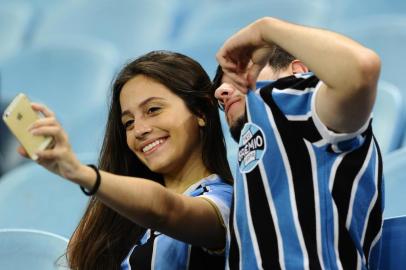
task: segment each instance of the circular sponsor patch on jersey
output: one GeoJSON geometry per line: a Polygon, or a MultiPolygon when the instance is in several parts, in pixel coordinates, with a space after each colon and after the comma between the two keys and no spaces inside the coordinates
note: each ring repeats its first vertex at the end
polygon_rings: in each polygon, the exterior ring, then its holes
{"type": "Polygon", "coordinates": [[[239,142],[238,161],[239,169],[241,173],[247,173],[251,171],[256,167],[258,163],[263,157],[264,153],[266,149],[266,143],[264,133],[260,127],[252,123],[246,123],[242,129],[240,138],[239,142]]]}

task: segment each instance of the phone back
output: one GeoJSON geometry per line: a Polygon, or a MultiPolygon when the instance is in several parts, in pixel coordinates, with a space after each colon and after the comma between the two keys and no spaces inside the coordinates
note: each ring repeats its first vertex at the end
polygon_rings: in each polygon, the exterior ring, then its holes
{"type": "Polygon", "coordinates": [[[34,111],[31,107],[30,102],[26,95],[20,93],[13,100],[3,113],[3,119],[6,124],[14,135],[24,148],[28,154],[31,159],[35,160],[39,157],[35,154],[37,151],[46,149],[52,141],[52,137],[39,136],[35,136],[31,134],[28,130],[29,126],[34,122],[40,118],[38,113],[34,111]]]}

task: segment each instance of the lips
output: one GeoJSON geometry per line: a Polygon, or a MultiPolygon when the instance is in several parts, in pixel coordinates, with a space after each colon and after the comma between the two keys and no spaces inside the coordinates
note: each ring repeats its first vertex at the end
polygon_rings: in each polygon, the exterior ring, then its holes
{"type": "Polygon", "coordinates": [[[140,151],[144,154],[149,154],[153,152],[157,149],[163,144],[165,143],[168,137],[160,137],[162,138],[158,138],[150,140],[149,140],[140,145],[139,150],[140,151]]]}
{"type": "Polygon", "coordinates": [[[226,100],[225,105],[225,113],[227,114],[231,106],[236,103],[240,101],[241,99],[239,97],[236,97],[226,100]]]}

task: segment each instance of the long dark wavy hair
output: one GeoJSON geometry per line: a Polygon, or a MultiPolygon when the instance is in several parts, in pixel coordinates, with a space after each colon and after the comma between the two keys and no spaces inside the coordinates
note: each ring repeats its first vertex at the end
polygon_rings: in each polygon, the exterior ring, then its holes
{"type": "MultiPolygon", "coordinates": [[[[117,76],[112,87],[111,101],[104,139],[99,159],[99,169],[120,175],[133,176],[149,179],[163,184],[163,176],[149,170],[127,146],[125,129],[121,122],[121,108],[119,100],[120,92],[126,82],[138,75],[143,75],[165,86],[184,101],[188,109],[194,114],[205,119],[206,125],[201,128],[202,152],[202,159],[204,164],[211,173],[216,173],[226,181],[232,183],[232,177],[226,156],[226,149],[217,107],[217,103],[211,91],[211,81],[204,69],[194,60],[182,54],[165,51],[153,51],[136,59],[125,66],[117,76]]],[[[69,244],[67,254],[70,269],[119,269],[121,262],[128,253],[131,247],[143,233],[145,229],[123,217],[93,197],[90,201],[84,215],[74,233],[69,244]]]]}

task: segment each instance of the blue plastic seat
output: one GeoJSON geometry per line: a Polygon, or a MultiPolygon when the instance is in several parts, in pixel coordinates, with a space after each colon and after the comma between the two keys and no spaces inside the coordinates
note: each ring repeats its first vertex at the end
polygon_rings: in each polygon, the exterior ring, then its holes
{"type": "Polygon", "coordinates": [[[345,21],[351,19],[368,16],[384,14],[399,15],[406,15],[406,2],[402,0],[393,0],[389,1],[379,0],[361,0],[357,1],[347,0],[331,0],[328,1],[332,8],[330,9],[329,16],[333,21],[345,21]]]}
{"type": "Polygon", "coordinates": [[[406,127],[405,102],[401,90],[392,84],[381,80],[378,86],[378,91],[373,111],[373,126],[375,135],[379,143],[382,154],[386,154],[397,149],[401,146],[406,127]]]}
{"type": "MultiPolygon", "coordinates": [[[[29,163],[11,170],[0,178],[0,228],[25,228],[43,230],[61,235],[69,238],[73,232],[83,214],[89,198],[83,194],[78,185],[74,184],[55,175],[49,172],[37,164],[33,163],[29,163]]],[[[91,153],[78,155],[78,158],[85,163],[95,163],[97,158],[96,154],[91,153]]]]}
{"type": "Polygon", "coordinates": [[[204,40],[193,41],[182,43],[183,42],[178,42],[172,45],[174,47],[169,47],[170,50],[176,51],[186,55],[192,58],[201,64],[209,76],[213,79],[215,74],[218,63],[217,62],[215,56],[218,50],[221,46],[225,40],[215,39],[202,39],[204,40]]]}
{"type": "Polygon", "coordinates": [[[406,215],[406,205],[405,201],[406,187],[406,175],[405,171],[406,165],[406,148],[402,148],[398,150],[390,153],[385,156],[383,162],[384,167],[385,187],[385,210],[384,214],[385,218],[389,218],[399,216],[406,215]]]}
{"type": "Polygon", "coordinates": [[[38,25],[37,30],[33,37],[33,44],[39,44],[63,37],[68,37],[74,39],[77,37],[90,37],[110,42],[119,50],[122,62],[139,55],[154,49],[165,49],[163,43],[170,34],[172,23],[173,8],[168,1],[152,0],[123,0],[118,3],[113,0],[89,0],[87,1],[70,1],[47,13],[38,25]]]}
{"type": "Polygon", "coordinates": [[[63,256],[66,251],[68,240],[62,236],[44,231],[25,229],[14,229],[0,229],[0,269],[24,270],[28,269],[33,270],[43,270],[66,269],[67,264],[64,256],[63,256]]]}
{"type": "Polygon", "coordinates": [[[311,1],[279,0],[273,1],[262,0],[248,1],[205,1],[202,5],[196,4],[195,8],[190,13],[185,20],[183,28],[179,34],[178,43],[183,44],[192,41],[198,42],[212,39],[224,42],[229,36],[255,20],[265,16],[272,16],[298,23],[310,25],[322,25],[326,18],[325,11],[329,6],[325,3],[318,1],[311,1]]]}
{"type": "Polygon", "coordinates": [[[102,145],[105,131],[106,123],[107,125],[108,105],[106,104],[100,104],[90,112],[84,113],[81,117],[80,121],[75,122],[67,132],[68,134],[70,143],[73,148],[77,153],[86,152],[90,152],[99,153],[102,145]]]}
{"type": "Polygon", "coordinates": [[[406,263],[406,216],[402,216],[400,217],[392,218],[384,220],[383,226],[382,239],[381,253],[380,260],[380,269],[385,270],[401,270],[405,269],[406,263]]]}
{"type": "Polygon", "coordinates": [[[15,54],[25,46],[26,38],[30,29],[30,23],[33,17],[33,12],[31,7],[29,3],[15,2],[10,2],[5,3],[0,3],[0,61],[3,61],[9,57],[15,54]]]}
{"type": "Polygon", "coordinates": [[[1,79],[1,91],[6,98],[11,99],[20,92],[25,92],[32,101],[43,103],[56,113],[59,120],[69,129],[72,124],[79,121],[83,113],[90,112],[100,104],[105,104],[110,83],[118,67],[117,51],[109,44],[91,39],[84,39],[80,42],[68,41],[51,43],[28,49],[13,57],[8,59],[0,65],[1,79]]]}
{"type": "Polygon", "coordinates": [[[399,65],[405,61],[406,61],[406,51],[403,46],[406,42],[406,15],[380,15],[364,17],[356,17],[334,26],[334,29],[351,37],[362,44],[376,51],[381,58],[382,66],[380,79],[390,82],[397,86],[402,92],[403,96],[406,96],[406,82],[404,79],[404,70],[399,65]]]}

